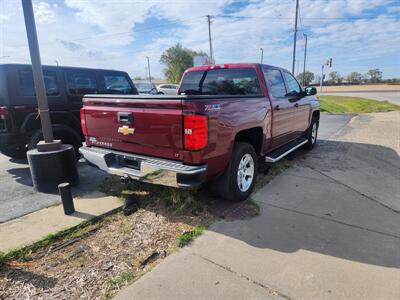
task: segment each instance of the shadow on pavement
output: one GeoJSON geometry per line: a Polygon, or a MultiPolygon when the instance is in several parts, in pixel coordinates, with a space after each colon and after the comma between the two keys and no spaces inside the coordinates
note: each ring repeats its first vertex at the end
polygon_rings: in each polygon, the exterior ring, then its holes
{"type": "MultiPolygon", "coordinates": [[[[383,198],[390,197],[394,205],[399,204],[400,161],[398,153],[390,148],[374,145],[333,141],[322,141],[318,147],[309,152],[301,150],[291,156],[294,163],[292,167],[277,177],[271,182],[252,196],[261,208],[261,215],[247,221],[219,222],[212,226],[210,230],[246,243],[257,248],[274,250],[289,253],[305,250],[348,260],[375,265],[396,268],[400,268],[400,214],[388,206],[383,198]],[[364,184],[358,185],[360,177],[364,184]]],[[[222,250],[210,246],[209,253],[222,250]]]]}

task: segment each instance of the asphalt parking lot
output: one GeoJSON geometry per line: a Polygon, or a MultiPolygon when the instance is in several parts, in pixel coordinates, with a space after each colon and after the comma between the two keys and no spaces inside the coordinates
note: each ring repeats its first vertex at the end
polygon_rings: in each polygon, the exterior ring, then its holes
{"type": "MultiPolygon", "coordinates": [[[[0,189],[1,193],[0,202],[0,223],[7,221],[55,204],[60,203],[58,194],[49,194],[39,193],[34,191],[28,165],[26,160],[14,160],[0,154],[0,189]]],[[[80,177],[80,185],[72,190],[75,195],[80,195],[97,189],[100,184],[106,176],[106,174],[88,165],[83,161],[79,161],[78,165],[80,177]]],[[[348,115],[333,115],[323,114],[321,118],[319,136],[320,139],[327,139],[333,135],[346,125],[352,116],[348,115]]]]}
{"type": "MultiPolygon", "coordinates": [[[[38,210],[52,205],[60,203],[60,198],[58,194],[54,194],[40,193],[33,190],[33,186],[30,174],[29,166],[26,159],[16,160],[0,154],[0,189],[1,193],[0,198],[0,223],[13,219],[38,210]]],[[[80,195],[96,190],[106,175],[102,172],[88,165],[81,160],[78,165],[80,180],[79,186],[72,188],[73,196],[80,195]]]]}

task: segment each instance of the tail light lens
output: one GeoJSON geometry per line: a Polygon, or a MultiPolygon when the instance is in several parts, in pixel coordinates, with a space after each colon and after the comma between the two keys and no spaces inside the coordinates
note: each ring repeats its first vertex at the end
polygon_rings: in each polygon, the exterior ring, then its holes
{"type": "Polygon", "coordinates": [[[8,108],[6,107],[0,107],[0,118],[2,119],[6,119],[9,114],[8,108]]]}
{"type": "Polygon", "coordinates": [[[80,112],[80,116],[82,132],[84,136],[87,136],[87,130],[86,126],[85,113],[84,108],[81,108],[80,112]]]}
{"type": "Polygon", "coordinates": [[[184,116],[184,148],[187,150],[198,150],[203,149],[207,145],[208,139],[208,121],[206,116],[200,115],[193,115],[189,114],[184,116]]]}

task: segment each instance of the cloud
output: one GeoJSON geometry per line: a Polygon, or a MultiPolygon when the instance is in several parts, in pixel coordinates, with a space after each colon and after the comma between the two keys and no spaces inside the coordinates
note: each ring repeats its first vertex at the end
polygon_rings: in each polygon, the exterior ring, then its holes
{"type": "Polygon", "coordinates": [[[56,13],[53,11],[58,7],[55,4],[52,6],[46,2],[42,1],[38,3],[33,3],[33,7],[35,16],[36,22],[40,24],[50,24],[56,22],[56,13]]]}
{"type": "MultiPolygon", "coordinates": [[[[208,28],[204,16],[208,14],[216,16],[213,20],[212,29],[214,56],[219,63],[244,61],[257,62],[260,58],[260,48],[264,48],[264,62],[290,68],[293,36],[295,1],[259,0],[172,1],[150,0],[142,2],[98,0],[66,0],[56,5],[42,0],[34,2],[42,60],[51,64],[56,59],[64,65],[69,65],[120,69],[128,71],[133,75],[143,75],[147,55],[151,59],[152,73],[161,77],[163,67],[159,62],[160,55],[167,48],[179,42],[185,47],[208,52],[208,28]]],[[[395,72],[392,64],[384,63],[386,57],[394,58],[400,51],[399,19],[392,16],[398,9],[397,1],[385,0],[302,0],[300,3],[302,28],[309,36],[308,65],[312,71],[319,72],[321,62],[329,57],[333,57],[338,72],[345,73],[349,67],[362,72],[368,65],[381,66],[386,76],[388,72],[399,75],[399,71],[395,72]]],[[[3,30],[1,38],[0,56],[10,55],[13,61],[29,62],[22,13],[19,2],[0,0],[1,11],[0,22],[3,30]]],[[[298,37],[298,46],[297,57],[302,60],[304,40],[300,29],[298,37]]]]}
{"type": "Polygon", "coordinates": [[[83,46],[79,44],[74,42],[70,42],[65,40],[59,39],[56,40],[63,45],[67,50],[74,51],[82,50],[83,46]]]}

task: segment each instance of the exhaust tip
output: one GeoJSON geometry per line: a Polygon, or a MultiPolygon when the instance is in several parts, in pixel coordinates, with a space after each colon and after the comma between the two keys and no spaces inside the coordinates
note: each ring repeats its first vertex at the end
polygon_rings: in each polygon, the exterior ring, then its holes
{"type": "Polygon", "coordinates": [[[123,176],[121,177],[120,178],[120,182],[123,184],[129,184],[131,180],[128,176],[123,176]]]}

